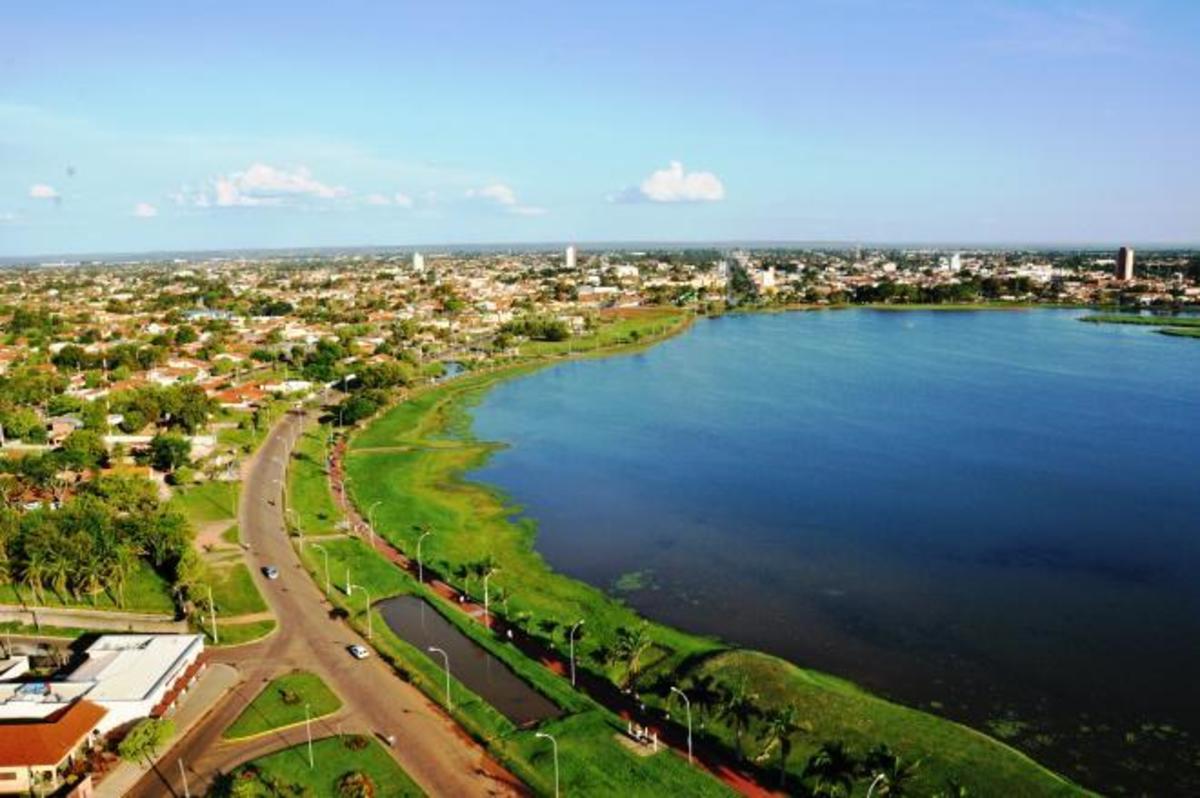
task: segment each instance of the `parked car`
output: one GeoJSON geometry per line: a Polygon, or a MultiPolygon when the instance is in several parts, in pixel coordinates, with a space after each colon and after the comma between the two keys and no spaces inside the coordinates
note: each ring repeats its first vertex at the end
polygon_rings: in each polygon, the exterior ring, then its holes
{"type": "Polygon", "coordinates": [[[368,658],[370,654],[369,650],[364,646],[358,644],[354,644],[348,647],[348,651],[355,659],[362,660],[368,658]]]}
{"type": "Polygon", "coordinates": [[[278,579],[279,575],[279,570],[273,566],[266,566],[262,568],[262,573],[270,580],[278,579]]]}

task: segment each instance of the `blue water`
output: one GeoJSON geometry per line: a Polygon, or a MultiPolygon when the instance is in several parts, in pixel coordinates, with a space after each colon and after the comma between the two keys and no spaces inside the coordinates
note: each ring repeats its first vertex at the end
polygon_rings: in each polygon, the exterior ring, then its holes
{"type": "Polygon", "coordinates": [[[504,489],[541,526],[537,547],[555,568],[606,588],[632,570],[648,573],[652,584],[626,597],[649,616],[850,677],[890,696],[986,727],[998,719],[1018,720],[1015,743],[1084,782],[1194,785],[1200,689],[1191,686],[1200,658],[1200,341],[1166,337],[1143,328],[1083,324],[1072,311],[977,312],[853,311],[721,317],[639,355],[566,363],[496,387],[474,412],[477,437],[510,443],[473,477],[504,489]],[[1152,746],[1142,726],[1170,724],[1152,746]]]}

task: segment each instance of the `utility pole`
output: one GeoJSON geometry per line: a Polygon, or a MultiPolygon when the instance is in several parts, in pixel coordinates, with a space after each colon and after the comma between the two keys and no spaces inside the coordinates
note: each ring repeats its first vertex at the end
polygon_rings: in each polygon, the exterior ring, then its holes
{"type": "Polygon", "coordinates": [[[190,798],[190,791],[182,757],[178,760],[177,760],[184,790],[184,798],[190,798]]]}
{"type": "Polygon", "coordinates": [[[305,721],[308,753],[310,764],[310,769],[314,769],[315,765],[312,742],[310,715],[310,708],[308,702],[305,705],[305,721]]]}
{"type": "Polygon", "coordinates": [[[208,594],[211,617],[211,621],[214,645],[219,645],[219,634],[217,624],[217,619],[215,605],[213,598],[211,585],[206,585],[208,594]]]}

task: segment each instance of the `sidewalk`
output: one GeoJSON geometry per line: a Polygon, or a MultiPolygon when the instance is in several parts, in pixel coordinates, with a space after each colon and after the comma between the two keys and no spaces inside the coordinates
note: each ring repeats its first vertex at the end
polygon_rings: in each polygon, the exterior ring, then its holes
{"type": "MultiPolygon", "coordinates": [[[[239,681],[239,673],[234,667],[226,664],[210,662],[197,684],[190,690],[176,711],[169,716],[176,726],[176,733],[162,748],[161,753],[165,753],[186,736],[193,727],[208,714],[239,681]]],[[[96,798],[121,798],[151,769],[143,763],[122,762],[97,785],[95,793],[96,798]]]]}

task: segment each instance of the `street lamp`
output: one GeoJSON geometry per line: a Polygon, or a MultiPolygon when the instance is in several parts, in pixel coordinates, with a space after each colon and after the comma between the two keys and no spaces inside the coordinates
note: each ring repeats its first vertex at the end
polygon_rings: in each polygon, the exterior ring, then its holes
{"type": "Polygon", "coordinates": [[[536,732],[536,737],[541,738],[548,739],[552,744],[554,760],[555,785],[554,796],[559,797],[559,767],[557,741],[552,735],[542,732],[536,732]]]}
{"type": "Polygon", "coordinates": [[[310,769],[315,769],[315,764],[313,752],[311,729],[310,707],[308,703],[305,704],[305,722],[308,752],[310,763],[310,769]]]}
{"type": "Polygon", "coordinates": [[[690,701],[685,693],[675,686],[670,686],[670,692],[679,695],[685,703],[688,735],[687,739],[688,749],[688,759],[690,765],[693,761],[692,730],[692,722],[690,708],[690,701]]]}
{"type": "Polygon", "coordinates": [[[374,523],[374,511],[381,502],[383,500],[376,500],[370,507],[368,511],[368,527],[370,535],[370,539],[372,548],[375,546],[374,523]]]}
{"type": "Polygon", "coordinates": [[[211,585],[206,585],[208,593],[209,604],[212,623],[212,626],[214,645],[219,645],[219,636],[216,617],[215,602],[214,604],[211,585]]]}
{"type": "Polygon", "coordinates": [[[488,582],[489,578],[501,569],[494,568],[485,575],[483,580],[485,604],[485,626],[490,629],[489,602],[488,582]]]}
{"type": "Polygon", "coordinates": [[[882,781],[886,781],[886,775],[883,773],[878,773],[871,783],[866,794],[866,798],[871,798],[872,795],[877,785],[882,781]]]}
{"type": "Polygon", "coordinates": [[[331,593],[330,577],[330,573],[327,549],[320,544],[312,544],[312,547],[321,551],[324,556],[324,566],[326,590],[327,595],[331,593]]]}
{"type": "Polygon", "coordinates": [[[352,595],[353,590],[356,589],[360,590],[365,594],[366,602],[365,611],[367,616],[368,628],[368,640],[373,640],[372,629],[371,604],[369,593],[365,587],[358,585],[349,585],[350,589],[347,595],[352,595]]]}
{"type": "Polygon", "coordinates": [[[579,627],[583,625],[585,621],[580,618],[571,628],[568,635],[570,650],[570,669],[572,686],[574,687],[576,683],[576,670],[575,657],[574,636],[579,627]]]}
{"type": "Polygon", "coordinates": [[[427,650],[432,653],[436,652],[440,654],[444,660],[444,664],[446,683],[446,701],[448,709],[452,709],[451,687],[450,676],[450,668],[448,654],[442,649],[431,645],[427,650]]]}
{"type": "Polygon", "coordinates": [[[432,530],[425,530],[419,537],[417,543],[417,557],[419,573],[419,582],[424,583],[423,572],[423,563],[421,551],[421,547],[424,539],[432,533],[432,530]]]}

